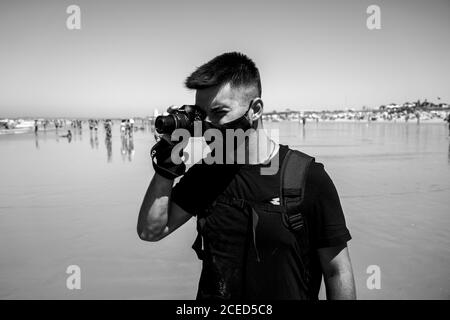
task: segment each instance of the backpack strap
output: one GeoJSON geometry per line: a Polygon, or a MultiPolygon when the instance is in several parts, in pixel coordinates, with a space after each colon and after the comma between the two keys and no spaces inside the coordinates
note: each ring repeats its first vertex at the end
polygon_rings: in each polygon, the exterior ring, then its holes
{"type": "Polygon", "coordinates": [[[300,211],[300,207],[304,199],[307,173],[311,164],[315,159],[312,157],[299,151],[289,149],[282,164],[280,174],[280,204],[285,207],[286,211],[287,224],[294,232],[302,229],[304,225],[303,217],[300,211]]]}
{"type": "Polygon", "coordinates": [[[197,217],[197,227],[196,225],[197,231],[197,235],[195,240],[193,244],[192,243],[192,248],[196,253],[199,260],[204,260],[205,254],[203,237],[202,236],[202,230],[204,226],[205,222],[205,218],[203,217],[197,217]]]}

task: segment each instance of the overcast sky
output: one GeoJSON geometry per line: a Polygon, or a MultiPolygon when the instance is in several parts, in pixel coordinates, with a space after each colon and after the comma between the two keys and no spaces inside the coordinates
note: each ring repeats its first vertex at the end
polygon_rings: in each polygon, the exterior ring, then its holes
{"type": "Polygon", "coordinates": [[[416,1],[393,0],[265,1],[228,0],[186,1],[114,1],[108,0],[36,1],[0,0],[0,117],[34,116],[101,117],[139,116],[152,115],[154,107],[161,110],[172,104],[180,105],[194,102],[194,93],[183,87],[184,78],[198,66],[219,54],[229,51],[242,51],[255,61],[261,72],[264,102],[267,111],[289,108],[301,110],[373,107],[393,102],[400,103],[422,99],[450,102],[450,0],[416,1]],[[66,9],[71,3],[81,7],[81,30],[68,30],[66,26],[66,9]],[[368,30],[366,8],[375,3],[381,8],[381,30],[368,30]]]}

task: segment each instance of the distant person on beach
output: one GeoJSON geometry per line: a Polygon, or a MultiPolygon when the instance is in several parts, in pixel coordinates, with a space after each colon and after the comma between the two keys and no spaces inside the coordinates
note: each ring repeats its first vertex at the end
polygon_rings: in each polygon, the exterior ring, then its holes
{"type": "Polygon", "coordinates": [[[63,137],[69,138],[70,137],[71,138],[72,137],[72,133],[71,130],[68,130],[67,134],[63,135],[60,136],[63,137]]]}
{"type": "Polygon", "coordinates": [[[450,137],[450,113],[448,113],[447,117],[443,120],[446,121],[448,123],[449,135],[450,137]]]}
{"type": "Polygon", "coordinates": [[[67,134],[63,135],[61,135],[61,137],[68,138],[68,141],[71,142],[72,138],[72,134],[71,130],[68,130],[67,134]]]}
{"type": "Polygon", "coordinates": [[[126,134],[126,121],[127,120],[123,119],[121,121],[120,127],[120,131],[122,135],[126,134]]]}
{"type": "Polygon", "coordinates": [[[130,135],[131,129],[130,121],[128,118],[126,121],[125,129],[125,133],[126,135],[130,135]]]}
{"type": "Polygon", "coordinates": [[[107,138],[111,138],[112,136],[112,122],[109,120],[108,119],[105,123],[104,127],[105,127],[106,132],[106,136],[107,138]]]}
{"type": "MultiPolygon", "coordinates": [[[[197,294],[197,300],[264,299],[317,300],[323,276],[328,299],[355,299],[356,295],[353,274],[347,244],[351,237],[347,227],[337,191],[323,164],[315,162],[312,157],[275,142],[262,129],[263,102],[259,71],[251,59],[240,53],[224,53],[201,66],[186,79],[185,84],[187,88],[196,90],[195,105],[206,114],[203,125],[226,138],[225,131],[248,133],[248,139],[243,139],[239,146],[244,148],[248,156],[243,164],[234,162],[230,164],[198,162],[185,173],[186,168],[184,162],[173,162],[171,154],[176,144],[171,141],[170,135],[163,136],[153,147],[151,152],[155,173],[144,197],[138,217],[137,232],[140,239],[153,242],[163,239],[187,222],[191,217],[196,216],[198,234],[193,246],[198,258],[202,260],[202,267],[197,294]],[[259,141],[261,148],[248,142],[259,141]],[[174,186],[174,180],[181,176],[181,180],[174,186]],[[264,171],[270,168],[275,169],[270,173],[264,171]]],[[[230,150],[226,149],[222,158],[235,161],[236,149],[230,150]]]]}

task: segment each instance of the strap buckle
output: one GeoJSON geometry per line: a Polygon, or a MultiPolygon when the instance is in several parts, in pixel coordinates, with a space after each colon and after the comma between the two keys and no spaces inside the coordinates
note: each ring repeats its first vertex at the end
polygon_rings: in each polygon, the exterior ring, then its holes
{"type": "Polygon", "coordinates": [[[296,213],[298,214],[288,215],[287,219],[290,227],[294,230],[296,231],[300,229],[304,226],[304,222],[303,217],[301,213],[296,213]]]}
{"type": "Polygon", "coordinates": [[[239,208],[244,209],[246,205],[245,200],[243,199],[235,199],[236,203],[239,207],[239,208]]]}

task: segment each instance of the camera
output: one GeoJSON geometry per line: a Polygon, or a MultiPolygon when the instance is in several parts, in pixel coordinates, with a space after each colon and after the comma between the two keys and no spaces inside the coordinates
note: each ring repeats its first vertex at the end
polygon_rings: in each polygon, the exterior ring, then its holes
{"type": "Polygon", "coordinates": [[[168,115],[164,116],[158,116],[155,121],[155,127],[156,131],[160,134],[172,134],[173,131],[177,129],[185,129],[189,131],[192,136],[194,133],[194,121],[203,121],[205,117],[205,113],[198,106],[194,105],[184,105],[172,113],[168,115]]]}

